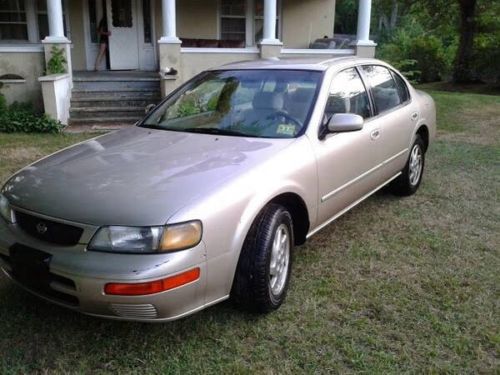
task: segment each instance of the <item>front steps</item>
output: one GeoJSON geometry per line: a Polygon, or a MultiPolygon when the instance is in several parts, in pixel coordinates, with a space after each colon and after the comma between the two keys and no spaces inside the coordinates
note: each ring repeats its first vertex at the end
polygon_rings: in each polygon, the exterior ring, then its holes
{"type": "Polygon", "coordinates": [[[69,122],[70,126],[83,126],[91,128],[115,128],[119,126],[128,126],[132,125],[145,116],[145,107],[149,104],[157,104],[161,100],[160,89],[160,81],[158,73],[140,72],[108,72],[75,72],[73,79],[73,86],[69,122]]]}

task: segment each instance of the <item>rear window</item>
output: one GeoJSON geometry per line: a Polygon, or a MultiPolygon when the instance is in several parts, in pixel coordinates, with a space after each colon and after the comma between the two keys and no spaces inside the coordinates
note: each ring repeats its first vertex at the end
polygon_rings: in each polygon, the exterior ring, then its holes
{"type": "Polygon", "coordinates": [[[389,69],[378,65],[370,65],[361,67],[372,89],[373,97],[377,111],[380,113],[390,110],[400,105],[403,101],[400,96],[398,87],[389,69]]]}
{"type": "Polygon", "coordinates": [[[402,78],[397,73],[393,72],[393,76],[396,82],[398,93],[402,103],[409,101],[410,98],[408,88],[406,84],[402,78]]]}

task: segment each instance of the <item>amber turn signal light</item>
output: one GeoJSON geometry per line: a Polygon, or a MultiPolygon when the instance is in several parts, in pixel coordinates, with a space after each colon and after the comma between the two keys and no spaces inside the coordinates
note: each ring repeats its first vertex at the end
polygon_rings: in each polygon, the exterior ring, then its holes
{"type": "Polygon", "coordinates": [[[143,283],[110,283],[105,285],[105,294],[111,295],[132,296],[149,295],[158,293],[173,289],[189,283],[198,280],[200,276],[200,268],[195,268],[184,272],[164,279],[143,283]]]}

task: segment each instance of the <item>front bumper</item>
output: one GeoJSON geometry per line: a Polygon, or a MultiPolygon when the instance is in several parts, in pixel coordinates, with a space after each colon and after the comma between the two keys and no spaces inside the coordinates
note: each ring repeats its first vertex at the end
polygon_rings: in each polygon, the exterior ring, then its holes
{"type": "MultiPolygon", "coordinates": [[[[10,225],[0,220],[0,266],[9,277],[34,294],[59,305],[91,315],[114,319],[152,322],[174,320],[206,307],[205,292],[207,278],[206,261],[206,250],[203,242],[191,249],[172,253],[144,255],[103,253],[87,251],[84,243],[69,247],[54,245],[39,240],[28,235],[14,224],[10,225]],[[143,296],[125,296],[107,295],[103,292],[107,283],[142,283],[166,278],[196,267],[200,267],[200,277],[195,281],[161,293],[143,296]],[[14,275],[11,255],[12,247],[23,249],[34,249],[51,255],[48,267],[48,282],[39,286],[36,282],[27,283],[14,275]]],[[[90,237],[98,229],[86,226],[83,239],[90,237]]]]}

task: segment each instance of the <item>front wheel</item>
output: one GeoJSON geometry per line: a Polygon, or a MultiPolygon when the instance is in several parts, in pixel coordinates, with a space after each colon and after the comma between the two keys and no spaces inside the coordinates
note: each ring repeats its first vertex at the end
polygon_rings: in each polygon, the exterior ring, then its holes
{"type": "Polygon", "coordinates": [[[249,310],[265,313],[275,310],[283,303],[287,293],[291,273],[292,253],[294,243],[292,218],[290,214],[284,207],[274,204],[270,204],[263,210],[250,229],[241,252],[232,289],[232,297],[238,304],[249,310]]]}
{"type": "Polygon", "coordinates": [[[420,135],[417,135],[415,141],[412,145],[407,163],[402,171],[402,174],[396,179],[392,185],[392,190],[396,195],[407,196],[414,194],[418,189],[422,180],[425,162],[425,145],[420,135]]]}

